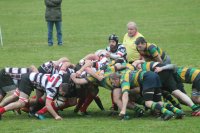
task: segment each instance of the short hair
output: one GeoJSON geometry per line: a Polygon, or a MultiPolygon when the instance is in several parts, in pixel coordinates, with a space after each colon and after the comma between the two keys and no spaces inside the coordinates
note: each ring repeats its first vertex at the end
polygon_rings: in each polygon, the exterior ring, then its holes
{"type": "Polygon", "coordinates": [[[137,26],[135,22],[131,21],[129,23],[128,21],[127,27],[133,27],[137,29],[137,26]]]}
{"type": "Polygon", "coordinates": [[[138,37],[135,42],[136,45],[139,45],[140,43],[145,44],[143,43],[147,43],[145,39],[143,38],[145,37],[138,37]]]}
{"type": "Polygon", "coordinates": [[[66,94],[70,92],[70,90],[72,87],[72,85],[68,83],[62,83],[61,86],[62,91],[66,93],[66,94]]]}
{"type": "Polygon", "coordinates": [[[118,73],[114,73],[110,74],[109,78],[110,76],[110,79],[117,79],[121,77],[122,76],[118,73]]]}

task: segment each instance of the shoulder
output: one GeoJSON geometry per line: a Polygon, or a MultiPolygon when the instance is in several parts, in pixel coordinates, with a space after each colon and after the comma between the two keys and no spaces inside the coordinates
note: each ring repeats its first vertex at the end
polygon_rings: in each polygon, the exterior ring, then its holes
{"type": "Polygon", "coordinates": [[[139,32],[137,32],[135,36],[135,38],[141,37],[145,37],[139,32]]]}
{"type": "Polygon", "coordinates": [[[119,45],[118,43],[118,48],[125,48],[125,46],[124,45],[120,43],[119,45]]]}
{"type": "Polygon", "coordinates": [[[156,45],[151,43],[147,43],[147,48],[151,50],[152,49],[158,47],[156,45]]]}

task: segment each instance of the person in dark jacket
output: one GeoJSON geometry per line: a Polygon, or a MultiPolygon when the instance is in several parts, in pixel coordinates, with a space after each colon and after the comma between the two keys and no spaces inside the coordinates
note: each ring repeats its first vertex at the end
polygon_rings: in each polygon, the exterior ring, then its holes
{"type": "Polygon", "coordinates": [[[57,31],[57,37],[58,45],[60,45],[61,46],[63,42],[62,41],[62,33],[61,29],[62,23],[61,24],[62,20],[61,6],[62,0],[45,0],[46,10],[45,14],[45,18],[47,22],[48,32],[48,45],[51,46],[53,45],[53,34],[52,36],[53,31],[53,27],[54,23],[57,31]]]}

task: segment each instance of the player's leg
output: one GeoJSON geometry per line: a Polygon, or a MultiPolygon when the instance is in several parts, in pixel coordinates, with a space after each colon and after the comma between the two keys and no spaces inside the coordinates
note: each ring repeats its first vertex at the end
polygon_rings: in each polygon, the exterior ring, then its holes
{"type": "MultiPolygon", "coordinates": [[[[154,92],[156,89],[157,88],[151,88],[143,90],[143,94],[145,102],[145,106],[148,108],[149,108],[154,111],[160,111],[163,115],[163,120],[168,120],[172,118],[174,114],[172,112],[161,106],[159,102],[154,102],[153,100],[155,99],[154,92]]],[[[159,96],[157,96],[157,100],[155,101],[159,101],[158,98],[161,102],[161,96],[160,94],[160,99],[159,97],[159,96]]]]}
{"type": "Polygon", "coordinates": [[[4,107],[1,107],[0,110],[0,114],[2,114],[10,110],[21,108],[25,106],[26,104],[27,103],[28,103],[29,94],[28,96],[26,93],[22,92],[20,92],[20,96],[18,101],[14,102],[13,102],[9,104],[4,107]]]}
{"type": "Polygon", "coordinates": [[[0,106],[1,107],[5,106],[10,103],[18,100],[19,98],[19,89],[17,88],[12,95],[11,95],[7,97],[6,97],[1,101],[0,106]]]}
{"type": "Polygon", "coordinates": [[[119,88],[115,88],[113,91],[113,100],[115,104],[117,104],[118,107],[121,111],[122,107],[122,102],[121,98],[122,94],[122,90],[119,88]]]}
{"type": "Polygon", "coordinates": [[[182,101],[187,105],[194,111],[199,107],[195,104],[193,102],[189,96],[188,96],[184,93],[179,90],[176,90],[172,92],[172,95],[179,99],[181,99],[181,101],[182,101]]]}

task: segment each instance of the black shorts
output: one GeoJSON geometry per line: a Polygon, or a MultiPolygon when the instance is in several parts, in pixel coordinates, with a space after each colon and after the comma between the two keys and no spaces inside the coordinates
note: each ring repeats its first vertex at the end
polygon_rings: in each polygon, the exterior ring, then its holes
{"type": "Polygon", "coordinates": [[[184,88],[184,84],[181,82],[177,82],[177,89],[178,89],[182,92],[186,94],[187,94],[187,93],[184,88]]]}
{"type": "Polygon", "coordinates": [[[6,75],[5,73],[5,69],[2,69],[0,72],[0,94],[2,94],[4,96],[7,94],[5,93],[16,89],[16,86],[13,81],[11,77],[9,76],[11,75],[6,75]]]}
{"type": "Polygon", "coordinates": [[[143,90],[142,94],[143,92],[143,97],[145,101],[152,101],[157,102],[161,101],[161,92],[160,88],[151,88],[147,89],[143,90]]]}
{"type": "Polygon", "coordinates": [[[145,90],[151,88],[160,88],[161,86],[160,78],[159,78],[158,74],[155,73],[150,71],[146,71],[148,72],[144,73],[143,78],[143,80],[141,84],[142,85],[142,89],[145,90]]]}
{"type": "Polygon", "coordinates": [[[160,78],[162,85],[162,86],[164,89],[165,90],[170,92],[170,93],[177,89],[177,83],[174,78],[173,73],[173,71],[169,70],[165,70],[158,73],[158,74],[160,78]]]}
{"type": "Polygon", "coordinates": [[[23,92],[29,96],[30,96],[31,92],[32,92],[34,87],[29,78],[30,73],[25,73],[27,74],[23,74],[21,80],[20,84],[19,85],[19,89],[22,93],[23,92]]]}
{"type": "Polygon", "coordinates": [[[7,93],[7,92],[11,91],[16,90],[17,86],[16,88],[16,85],[10,85],[8,86],[7,86],[0,88],[0,95],[2,95],[4,97],[7,93]]]}

